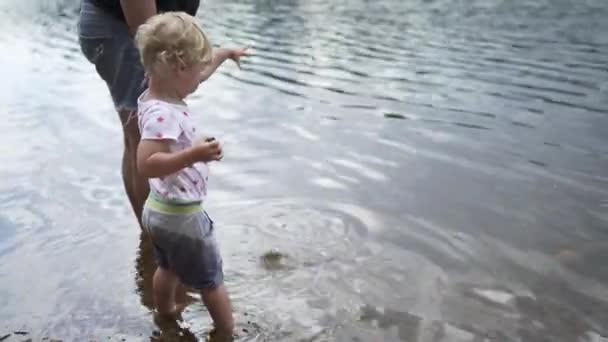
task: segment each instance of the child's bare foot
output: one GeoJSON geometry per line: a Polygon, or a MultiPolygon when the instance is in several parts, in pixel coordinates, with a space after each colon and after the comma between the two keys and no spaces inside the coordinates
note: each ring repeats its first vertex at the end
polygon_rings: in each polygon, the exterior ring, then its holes
{"type": "Polygon", "coordinates": [[[209,333],[209,335],[208,342],[230,342],[234,341],[237,336],[233,334],[231,334],[221,333],[218,329],[214,327],[209,333]]]}
{"type": "Polygon", "coordinates": [[[173,326],[176,325],[177,321],[181,319],[181,315],[177,315],[173,312],[169,313],[160,313],[162,312],[155,311],[153,314],[153,319],[155,324],[162,330],[164,330],[173,326]]]}
{"type": "Polygon", "coordinates": [[[176,305],[173,311],[167,313],[163,313],[156,311],[154,312],[153,319],[155,324],[161,332],[161,333],[170,335],[174,334],[178,334],[180,332],[189,332],[188,329],[183,326],[185,322],[184,322],[181,314],[184,311],[188,304],[182,303],[176,305]]]}
{"type": "Polygon", "coordinates": [[[153,315],[153,319],[156,326],[157,326],[161,333],[170,333],[179,331],[179,326],[178,322],[181,318],[174,315],[170,313],[162,313],[155,311],[153,315]]]}
{"type": "Polygon", "coordinates": [[[181,320],[183,320],[182,319],[181,315],[190,303],[179,303],[175,305],[173,310],[168,312],[163,312],[155,311],[154,314],[154,319],[157,324],[156,320],[168,321],[173,320],[171,321],[181,320]]]}
{"type": "Polygon", "coordinates": [[[177,306],[175,311],[171,313],[164,313],[154,312],[154,322],[158,329],[156,333],[157,339],[153,339],[156,341],[176,341],[174,340],[194,342],[198,340],[195,335],[191,332],[187,323],[182,320],[180,313],[179,315],[177,306]]]}

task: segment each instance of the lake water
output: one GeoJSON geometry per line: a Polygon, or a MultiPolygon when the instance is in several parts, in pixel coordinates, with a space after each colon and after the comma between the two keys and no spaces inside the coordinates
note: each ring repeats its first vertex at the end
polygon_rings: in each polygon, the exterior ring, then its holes
{"type": "MultiPolygon", "coordinates": [[[[608,341],[608,3],[603,0],[274,0],[205,0],[200,11],[201,22],[215,43],[227,46],[252,45],[257,53],[239,69],[229,62],[190,99],[202,129],[225,143],[225,160],[213,166],[207,210],[217,223],[228,285],[236,310],[240,341],[406,341],[410,342],[551,341],[608,341]],[[263,259],[270,250],[282,253],[280,261],[263,259]]],[[[0,337],[8,341],[59,339],[66,341],[193,341],[206,335],[211,324],[202,304],[194,303],[185,311],[183,328],[159,330],[152,321],[150,277],[154,267],[151,253],[129,209],[119,174],[122,143],[120,127],[105,86],[79,51],[76,28],[78,0],[4,0],[0,2],[0,116],[0,337]]]]}

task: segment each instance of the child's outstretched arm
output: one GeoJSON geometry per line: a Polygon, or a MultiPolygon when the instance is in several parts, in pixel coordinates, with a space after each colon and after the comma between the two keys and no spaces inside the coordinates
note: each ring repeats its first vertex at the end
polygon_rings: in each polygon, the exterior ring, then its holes
{"type": "Polygon", "coordinates": [[[240,68],[240,59],[243,57],[249,56],[251,55],[247,48],[233,49],[218,48],[214,50],[213,57],[211,61],[208,65],[203,71],[200,76],[199,82],[201,83],[208,79],[219,67],[224,62],[228,59],[232,59],[240,68]]]}

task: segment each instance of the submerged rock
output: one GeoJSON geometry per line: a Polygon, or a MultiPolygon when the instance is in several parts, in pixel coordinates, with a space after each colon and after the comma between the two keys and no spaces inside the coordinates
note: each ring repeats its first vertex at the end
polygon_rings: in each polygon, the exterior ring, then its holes
{"type": "Polygon", "coordinates": [[[272,249],[262,254],[261,259],[262,264],[265,268],[273,270],[285,268],[288,265],[285,265],[285,261],[289,256],[285,254],[276,249],[272,249]]]}

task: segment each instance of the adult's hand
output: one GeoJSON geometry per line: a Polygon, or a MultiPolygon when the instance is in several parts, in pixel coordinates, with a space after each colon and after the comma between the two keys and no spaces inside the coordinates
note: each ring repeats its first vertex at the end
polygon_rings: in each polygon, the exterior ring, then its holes
{"type": "Polygon", "coordinates": [[[157,9],[155,0],[120,0],[120,2],[126,21],[132,34],[136,32],[138,27],[142,24],[149,18],[157,14],[157,9]]]}

